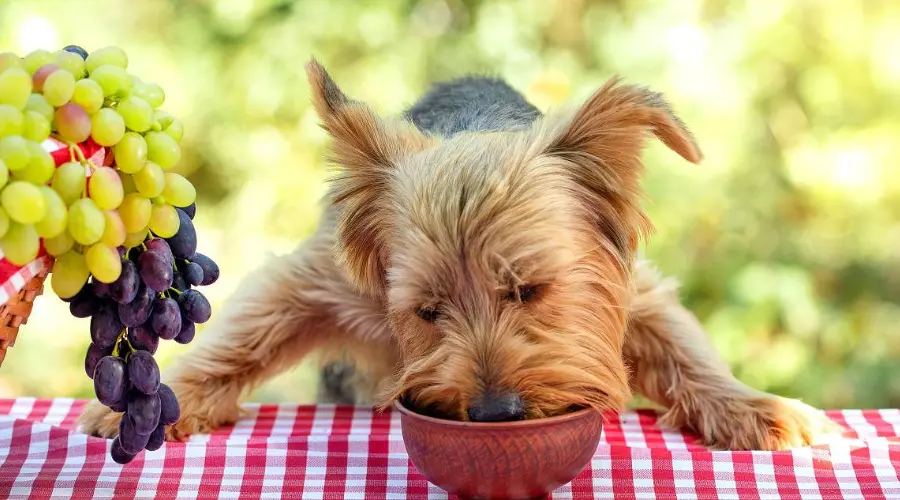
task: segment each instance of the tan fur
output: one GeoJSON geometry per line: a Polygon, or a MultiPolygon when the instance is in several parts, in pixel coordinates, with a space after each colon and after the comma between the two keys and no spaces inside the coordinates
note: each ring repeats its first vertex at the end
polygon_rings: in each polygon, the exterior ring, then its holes
{"type": "MultiPolygon", "coordinates": [[[[834,426],[814,408],[751,389],[737,380],[714,352],[696,318],[680,305],[674,287],[635,253],[640,240],[651,234],[651,224],[641,207],[641,153],[651,133],[688,161],[699,162],[702,154],[689,132],[658,94],[611,80],[579,109],[548,116],[526,131],[463,134],[444,141],[425,135],[403,120],[383,120],[361,103],[347,98],[315,61],[308,66],[316,109],[333,140],[333,161],[342,168],[331,184],[330,203],[318,232],[294,252],[264,265],[217,314],[192,351],[164,375],[182,403],[182,419],[168,431],[173,440],[236,421],[241,395],[318,350],[334,351],[349,346],[372,375],[372,382],[361,389],[380,407],[400,397],[463,420],[470,403],[489,389],[520,393],[529,418],[561,414],[574,406],[608,410],[623,410],[634,390],[668,409],[663,422],[696,431],[707,445],[718,448],[771,450],[808,444],[834,426]],[[422,309],[435,312],[431,323],[416,313],[422,309]],[[520,300],[527,287],[534,287],[528,301],[520,300]]],[[[117,434],[118,416],[95,402],[81,419],[85,431],[109,437],[117,434]]]]}

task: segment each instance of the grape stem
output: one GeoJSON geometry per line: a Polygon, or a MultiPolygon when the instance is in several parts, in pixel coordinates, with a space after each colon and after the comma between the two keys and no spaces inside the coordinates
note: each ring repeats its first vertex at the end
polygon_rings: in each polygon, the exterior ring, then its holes
{"type": "Polygon", "coordinates": [[[177,289],[173,287],[170,287],[168,291],[168,292],[173,293],[174,293],[179,296],[183,293],[177,289]]]}

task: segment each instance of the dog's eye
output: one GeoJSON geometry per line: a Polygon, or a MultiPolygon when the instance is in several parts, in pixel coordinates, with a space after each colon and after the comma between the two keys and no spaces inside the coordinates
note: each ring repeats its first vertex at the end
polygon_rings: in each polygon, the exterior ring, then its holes
{"type": "Polygon", "coordinates": [[[515,301],[523,303],[527,303],[537,297],[539,287],[535,285],[520,285],[509,291],[506,297],[506,300],[511,301],[515,301]]]}
{"type": "Polygon", "coordinates": [[[439,315],[439,311],[437,309],[429,307],[425,307],[417,309],[416,314],[423,320],[430,323],[434,323],[438,319],[439,315]]]}

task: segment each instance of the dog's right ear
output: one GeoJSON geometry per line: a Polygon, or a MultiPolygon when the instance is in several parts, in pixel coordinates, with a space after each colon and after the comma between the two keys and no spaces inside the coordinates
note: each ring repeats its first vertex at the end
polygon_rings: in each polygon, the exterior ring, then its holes
{"type": "Polygon", "coordinates": [[[331,159],[339,168],[339,172],[331,181],[331,202],[339,206],[337,257],[340,265],[347,271],[350,279],[362,293],[375,298],[384,298],[386,285],[386,256],[385,233],[388,229],[384,206],[384,196],[393,166],[404,157],[429,147],[433,142],[407,121],[384,121],[366,105],[347,97],[318,62],[313,59],[306,66],[314,105],[323,127],[332,138],[331,159]]]}

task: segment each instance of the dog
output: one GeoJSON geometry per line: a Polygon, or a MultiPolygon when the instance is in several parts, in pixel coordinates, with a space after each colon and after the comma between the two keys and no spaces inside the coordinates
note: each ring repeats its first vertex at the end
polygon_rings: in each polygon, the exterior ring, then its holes
{"type": "MultiPolygon", "coordinates": [[[[549,417],[581,408],[621,412],[636,391],[663,408],[662,424],[691,431],[713,449],[772,450],[808,445],[838,428],[821,412],[801,402],[758,391],[738,381],[712,347],[697,318],[680,304],[676,285],[640,254],[639,247],[654,231],[642,207],[642,150],[653,136],[688,162],[699,163],[703,155],[694,137],[660,93],[612,78],[580,106],[544,115],[502,79],[471,76],[437,84],[401,116],[385,118],[345,94],[315,58],[306,65],[315,109],[331,140],[331,160],[336,166],[319,229],[292,253],[272,259],[248,277],[188,353],[163,374],[181,402],[181,420],[167,430],[167,439],[178,440],[235,422],[241,415],[240,396],[317,351],[324,353],[322,399],[386,407],[398,399],[424,413],[451,419],[486,422],[549,417]],[[346,363],[336,356],[350,352],[346,363]]],[[[94,401],[80,419],[84,432],[107,437],[116,436],[120,415],[94,401]]]]}

